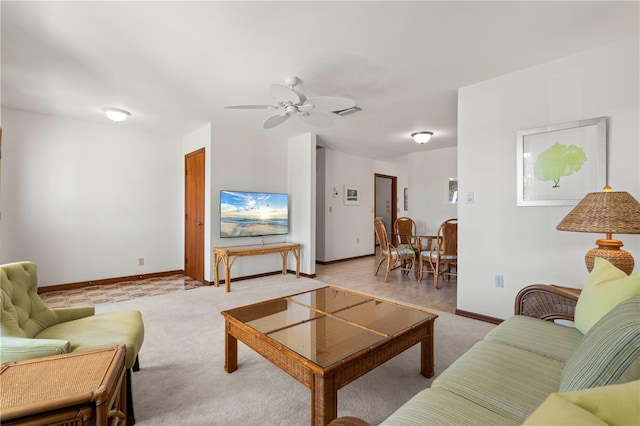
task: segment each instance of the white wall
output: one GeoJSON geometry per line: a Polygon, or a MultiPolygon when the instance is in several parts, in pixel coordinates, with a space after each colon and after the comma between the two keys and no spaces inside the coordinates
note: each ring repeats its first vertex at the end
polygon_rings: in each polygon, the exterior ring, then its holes
{"type": "MultiPolygon", "coordinates": [[[[263,242],[279,242],[287,240],[288,236],[243,237],[237,238],[220,238],[219,207],[221,190],[260,191],[282,193],[288,193],[288,141],[275,139],[267,133],[229,127],[213,123],[212,130],[211,184],[212,188],[211,215],[211,232],[212,246],[229,246],[259,244],[263,242]]],[[[232,278],[279,270],[282,264],[280,253],[260,256],[242,257],[236,260],[231,271],[232,278]]],[[[209,269],[205,269],[205,279],[213,282],[213,263],[209,269]]],[[[220,267],[220,277],[224,280],[224,269],[220,267]]],[[[211,250],[208,256],[212,256],[211,250]]]]}
{"type": "MultiPolygon", "coordinates": [[[[524,286],[535,283],[552,283],[582,287],[587,275],[583,256],[602,235],[556,231],[555,227],[570,210],[571,206],[543,207],[516,207],[516,131],[601,116],[608,116],[608,183],[616,190],[627,191],[640,201],[640,177],[638,165],[640,161],[639,60],[638,37],[625,41],[544,64],[460,89],[459,94],[458,138],[458,154],[459,188],[462,200],[459,206],[459,246],[458,309],[501,318],[512,316],[514,295],[524,286]],[[494,274],[504,274],[504,288],[494,288],[494,274]],[[467,192],[475,192],[475,204],[467,204],[464,197],[467,192]]],[[[617,235],[636,260],[636,271],[640,262],[640,235],[617,235]]]]}
{"type": "Polygon", "coordinates": [[[373,253],[374,244],[373,221],[374,193],[374,172],[372,160],[362,158],[327,149],[325,149],[325,177],[324,194],[318,194],[319,197],[324,197],[325,215],[324,253],[316,253],[317,259],[321,261],[331,261],[366,255],[373,253]],[[344,205],[344,189],[345,185],[359,187],[359,205],[344,205]],[[333,192],[334,186],[339,194],[334,197],[333,192]]]}
{"type": "Polygon", "coordinates": [[[375,177],[376,173],[398,177],[398,217],[409,213],[402,211],[402,190],[407,184],[407,166],[398,159],[388,162],[367,159],[320,147],[318,155],[318,179],[323,179],[325,183],[318,183],[318,208],[324,208],[317,213],[317,260],[327,262],[374,254],[375,247],[375,237],[373,229],[375,177]],[[344,185],[358,186],[360,190],[360,205],[344,205],[344,185]],[[333,188],[339,193],[334,197],[333,188]]]}
{"type": "Polygon", "coordinates": [[[93,123],[3,108],[2,175],[0,238],[0,263],[28,260],[38,263],[40,286],[182,269],[182,237],[181,159],[178,142],[159,135],[152,135],[129,130],[114,123],[93,123]],[[138,266],[138,258],[145,258],[144,266],[138,266]]]}
{"type": "MultiPolygon", "coordinates": [[[[213,246],[250,244],[296,239],[305,245],[302,254],[302,273],[315,274],[315,162],[315,135],[305,135],[290,141],[277,140],[265,133],[209,124],[186,135],[179,140],[127,130],[115,123],[99,124],[3,108],[3,147],[0,235],[0,264],[29,259],[39,264],[40,286],[54,285],[184,269],[184,154],[205,147],[205,280],[213,281],[213,246]],[[294,235],[257,238],[220,239],[219,234],[219,193],[220,189],[231,189],[289,193],[294,235]],[[138,258],[145,258],[144,266],[138,266],[138,258]],[[290,173],[294,183],[290,186],[290,173]]],[[[237,259],[232,270],[232,278],[280,270],[280,254],[237,259]]]]}
{"type": "Polygon", "coordinates": [[[325,202],[332,197],[327,198],[325,191],[329,192],[333,192],[333,188],[326,188],[326,177],[325,173],[326,165],[326,148],[318,148],[316,151],[316,228],[315,236],[316,246],[315,252],[317,260],[324,261],[326,251],[325,247],[326,233],[325,227],[326,221],[326,217],[329,213],[325,202]]]}
{"type": "MultiPolygon", "coordinates": [[[[316,134],[308,133],[290,139],[288,143],[288,192],[290,196],[290,207],[291,211],[289,241],[302,243],[300,258],[300,272],[309,275],[315,275],[316,249],[316,134]]],[[[288,258],[288,269],[295,270],[295,260],[291,254],[288,258]]]]}
{"type": "Polygon", "coordinates": [[[409,208],[412,217],[416,223],[417,232],[420,234],[435,235],[440,224],[447,219],[457,217],[457,204],[449,204],[448,199],[448,183],[450,178],[457,178],[457,148],[453,147],[410,154],[408,158],[409,182],[409,208]]]}

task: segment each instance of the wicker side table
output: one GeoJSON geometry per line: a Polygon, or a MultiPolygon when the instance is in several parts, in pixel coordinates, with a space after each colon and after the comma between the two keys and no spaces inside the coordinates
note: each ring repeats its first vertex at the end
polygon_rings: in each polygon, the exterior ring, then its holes
{"type": "Polygon", "coordinates": [[[63,425],[67,426],[94,425],[102,426],[126,424],[126,388],[125,361],[125,345],[120,345],[107,349],[66,354],[23,361],[5,363],[0,366],[0,424],[5,425],[63,425]]]}

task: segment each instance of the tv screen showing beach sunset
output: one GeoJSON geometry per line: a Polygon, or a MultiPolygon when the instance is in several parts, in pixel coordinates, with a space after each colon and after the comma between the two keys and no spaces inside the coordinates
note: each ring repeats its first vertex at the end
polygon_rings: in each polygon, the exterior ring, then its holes
{"type": "Polygon", "coordinates": [[[221,238],[230,237],[262,236],[271,235],[280,235],[288,233],[288,194],[235,191],[220,191],[220,234],[221,238]]]}

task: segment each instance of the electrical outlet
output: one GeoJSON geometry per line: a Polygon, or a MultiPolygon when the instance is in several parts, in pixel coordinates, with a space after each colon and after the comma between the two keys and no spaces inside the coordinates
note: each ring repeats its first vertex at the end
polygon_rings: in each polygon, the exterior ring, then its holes
{"type": "Polygon", "coordinates": [[[144,258],[139,258],[138,261],[138,265],[140,266],[144,266],[144,258]]]}
{"type": "Polygon", "coordinates": [[[495,275],[494,280],[495,287],[499,288],[503,288],[504,286],[504,280],[503,275],[495,275]]]}

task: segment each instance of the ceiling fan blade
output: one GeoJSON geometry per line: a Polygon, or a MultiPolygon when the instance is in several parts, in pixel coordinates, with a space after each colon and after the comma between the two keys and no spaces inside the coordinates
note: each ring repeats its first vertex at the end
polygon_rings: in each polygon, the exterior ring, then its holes
{"type": "Polygon", "coordinates": [[[272,128],[282,123],[288,119],[290,118],[290,114],[285,113],[284,114],[276,115],[269,118],[264,122],[263,127],[263,128],[268,129],[272,128]]]}
{"type": "Polygon", "coordinates": [[[294,105],[301,102],[299,95],[290,88],[286,86],[282,85],[272,84],[270,87],[270,92],[275,99],[280,103],[282,101],[287,101],[294,105]]]}
{"type": "Polygon", "coordinates": [[[298,114],[301,120],[309,124],[320,127],[330,127],[334,125],[332,118],[328,115],[322,112],[315,112],[305,112],[298,114]]]}
{"type": "Polygon", "coordinates": [[[268,105],[236,105],[234,106],[226,106],[223,108],[230,109],[261,109],[274,110],[279,108],[278,106],[268,105]]]}
{"type": "Polygon", "coordinates": [[[351,108],[357,104],[352,100],[347,98],[326,96],[320,96],[318,97],[313,97],[308,99],[305,104],[309,104],[313,105],[313,110],[326,112],[339,111],[351,108]]]}

